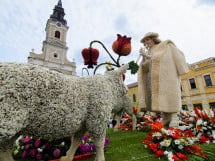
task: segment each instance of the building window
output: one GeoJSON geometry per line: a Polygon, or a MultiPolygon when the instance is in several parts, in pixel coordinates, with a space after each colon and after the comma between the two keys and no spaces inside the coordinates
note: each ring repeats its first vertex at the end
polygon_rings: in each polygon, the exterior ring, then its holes
{"type": "Polygon", "coordinates": [[[209,106],[211,110],[215,113],[215,102],[211,102],[210,104],[209,102],[209,106]]]}
{"type": "Polygon", "coordinates": [[[182,105],[182,110],[187,111],[188,111],[188,109],[187,105],[182,105]]]}
{"type": "Polygon", "coordinates": [[[136,96],[137,95],[133,94],[133,102],[136,102],[136,96]]]}
{"type": "Polygon", "coordinates": [[[59,31],[55,31],[55,36],[56,38],[60,38],[60,32],[59,31]]]}
{"type": "Polygon", "coordinates": [[[53,58],[55,58],[59,57],[58,56],[57,52],[56,54],[55,52],[53,56],[55,57],[53,58]]]}
{"type": "Polygon", "coordinates": [[[212,86],[212,81],[210,75],[208,74],[209,75],[204,75],[204,79],[205,81],[206,87],[208,87],[212,86]]]}
{"type": "Polygon", "coordinates": [[[195,79],[194,78],[190,78],[192,79],[189,79],[191,89],[195,89],[196,87],[195,79]]]}
{"type": "Polygon", "coordinates": [[[200,108],[202,111],[202,104],[200,103],[198,104],[193,104],[193,107],[196,108],[200,108]]]}

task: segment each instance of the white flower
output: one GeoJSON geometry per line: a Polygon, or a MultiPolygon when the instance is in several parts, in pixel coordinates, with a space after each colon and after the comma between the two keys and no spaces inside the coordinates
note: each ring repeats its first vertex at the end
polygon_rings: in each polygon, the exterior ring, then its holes
{"type": "Polygon", "coordinates": [[[203,124],[205,127],[207,125],[207,121],[204,121],[203,124]]]}
{"type": "Polygon", "coordinates": [[[177,139],[174,141],[176,145],[179,145],[180,144],[180,140],[177,139]]]}
{"type": "Polygon", "coordinates": [[[16,146],[19,146],[20,140],[24,138],[23,137],[21,134],[16,140],[15,142],[16,146]]]}
{"type": "Polygon", "coordinates": [[[38,152],[42,152],[44,150],[41,148],[37,148],[37,149],[38,152]]]}
{"type": "Polygon", "coordinates": [[[168,135],[168,130],[167,130],[164,128],[162,128],[161,131],[163,134],[168,135]]]}
{"type": "Polygon", "coordinates": [[[213,139],[215,139],[215,129],[214,131],[213,129],[212,134],[213,139]]]}
{"type": "Polygon", "coordinates": [[[179,126],[179,129],[183,131],[187,129],[189,129],[189,127],[184,125],[183,126],[179,126]]]}
{"type": "Polygon", "coordinates": [[[189,121],[194,121],[195,120],[194,117],[191,117],[190,116],[189,121]]]}
{"type": "Polygon", "coordinates": [[[189,128],[192,128],[194,125],[193,124],[189,124],[189,128]]]}
{"type": "Polygon", "coordinates": [[[203,130],[207,130],[207,127],[202,127],[203,130]]]}
{"type": "Polygon", "coordinates": [[[179,145],[178,147],[179,149],[183,149],[185,147],[183,145],[179,145]]]}
{"type": "Polygon", "coordinates": [[[214,117],[214,113],[212,109],[209,110],[210,117],[214,117]]]}
{"type": "Polygon", "coordinates": [[[165,143],[163,140],[161,143],[160,141],[160,146],[163,147],[164,147],[165,143]]]}
{"type": "Polygon", "coordinates": [[[202,125],[203,121],[202,119],[198,119],[196,123],[196,125],[202,125]]]}
{"type": "Polygon", "coordinates": [[[169,161],[174,161],[173,158],[173,153],[171,152],[165,151],[166,153],[164,154],[166,154],[169,161]]]}
{"type": "Polygon", "coordinates": [[[65,144],[65,142],[61,142],[61,144],[59,145],[64,146],[65,144]]]}
{"type": "Polygon", "coordinates": [[[152,136],[155,137],[161,137],[163,135],[159,132],[155,132],[155,134],[154,132],[152,136]]]}
{"type": "Polygon", "coordinates": [[[188,142],[192,145],[194,142],[194,140],[189,138],[187,138],[188,142]]]}

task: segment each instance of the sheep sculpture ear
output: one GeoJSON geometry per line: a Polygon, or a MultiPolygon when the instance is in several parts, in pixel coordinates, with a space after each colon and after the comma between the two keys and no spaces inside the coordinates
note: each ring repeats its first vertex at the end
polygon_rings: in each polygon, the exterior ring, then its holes
{"type": "Polygon", "coordinates": [[[118,76],[120,76],[125,73],[128,68],[129,68],[129,64],[124,64],[124,65],[120,67],[120,68],[115,71],[118,76]]]}

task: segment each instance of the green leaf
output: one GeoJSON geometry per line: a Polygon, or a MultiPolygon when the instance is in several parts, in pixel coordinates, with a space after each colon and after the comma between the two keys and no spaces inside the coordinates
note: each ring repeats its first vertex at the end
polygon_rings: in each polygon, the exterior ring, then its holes
{"type": "Polygon", "coordinates": [[[137,63],[133,61],[132,61],[128,63],[129,65],[129,69],[127,70],[131,70],[131,74],[133,74],[137,73],[139,67],[137,63]]]}

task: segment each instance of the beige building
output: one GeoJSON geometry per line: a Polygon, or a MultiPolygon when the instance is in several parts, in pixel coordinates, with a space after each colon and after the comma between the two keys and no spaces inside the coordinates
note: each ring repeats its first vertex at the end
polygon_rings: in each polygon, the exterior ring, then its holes
{"type": "MultiPolygon", "coordinates": [[[[212,108],[215,112],[215,57],[212,57],[189,65],[189,69],[190,69],[188,73],[181,76],[182,96],[182,109],[187,110],[191,110],[196,107],[200,107],[204,109],[212,108]]],[[[130,98],[132,102],[132,106],[135,107],[139,108],[138,84],[137,82],[136,82],[127,85],[129,90],[128,91],[130,98]]]]}
{"type": "Polygon", "coordinates": [[[41,54],[37,54],[32,50],[29,55],[28,59],[28,63],[33,64],[35,64],[50,68],[52,70],[56,70],[56,71],[71,75],[76,75],[76,63],[72,62],[67,59],[67,52],[68,48],[66,45],[66,40],[67,32],[69,28],[67,25],[67,21],[64,18],[65,12],[64,14],[64,9],[62,8],[62,4],[61,0],[59,0],[58,3],[53,10],[53,13],[48,20],[46,26],[45,30],[46,32],[46,37],[45,41],[43,41],[42,53],[41,54]]]}

